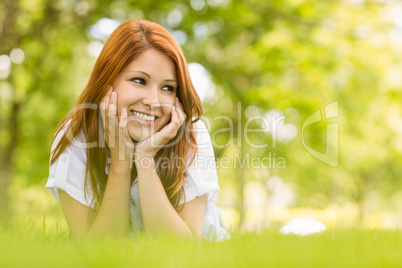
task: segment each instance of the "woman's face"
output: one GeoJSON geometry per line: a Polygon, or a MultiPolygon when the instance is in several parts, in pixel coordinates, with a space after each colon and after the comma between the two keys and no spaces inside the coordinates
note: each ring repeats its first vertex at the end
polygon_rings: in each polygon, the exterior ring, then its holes
{"type": "Polygon", "coordinates": [[[175,102],[177,86],[175,66],[171,59],[157,50],[153,49],[148,49],[134,61],[128,64],[117,77],[113,85],[113,90],[117,93],[118,99],[118,114],[120,115],[123,108],[127,108],[128,118],[127,130],[132,139],[136,141],[142,141],[161,129],[170,121],[172,108],[175,102]]]}

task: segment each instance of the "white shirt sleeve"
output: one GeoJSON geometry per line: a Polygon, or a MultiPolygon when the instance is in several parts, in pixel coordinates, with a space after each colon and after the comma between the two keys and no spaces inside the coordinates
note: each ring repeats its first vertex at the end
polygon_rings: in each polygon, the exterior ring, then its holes
{"type": "Polygon", "coordinates": [[[189,202],[197,197],[208,194],[207,203],[202,232],[202,236],[207,239],[221,241],[221,240],[230,239],[230,235],[225,229],[221,221],[220,209],[217,207],[218,193],[220,190],[218,182],[214,152],[210,136],[205,124],[200,120],[194,124],[194,129],[196,133],[198,152],[192,164],[188,167],[187,172],[188,175],[185,179],[183,186],[184,190],[185,190],[186,202],[189,202]]]}
{"type": "MultiPolygon", "coordinates": [[[[56,200],[60,202],[58,190],[60,189],[82,204],[89,207],[92,199],[92,193],[89,188],[85,199],[84,188],[86,169],[86,150],[82,139],[84,134],[80,134],[73,144],[66,148],[64,152],[59,156],[55,163],[49,166],[49,176],[46,187],[55,198],[56,200]]],[[[52,152],[60,140],[65,130],[61,130],[58,134],[52,145],[52,152]]]]}
{"type": "Polygon", "coordinates": [[[204,123],[200,120],[194,124],[194,130],[196,133],[198,152],[193,162],[187,169],[188,176],[185,179],[183,186],[186,196],[186,203],[200,196],[207,194],[211,197],[213,193],[218,193],[220,189],[218,183],[214,153],[210,137],[207,129],[204,123]]]}

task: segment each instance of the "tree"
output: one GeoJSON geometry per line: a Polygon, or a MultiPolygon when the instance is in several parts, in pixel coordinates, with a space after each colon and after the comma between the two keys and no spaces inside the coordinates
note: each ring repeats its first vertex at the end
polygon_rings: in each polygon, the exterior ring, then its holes
{"type": "MultiPolygon", "coordinates": [[[[162,24],[178,38],[189,61],[201,63],[210,73],[218,96],[204,103],[205,115],[211,118],[218,115],[226,115],[232,120],[235,129],[243,129],[249,116],[245,110],[252,105],[254,113],[261,115],[274,109],[281,111],[286,117],[285,121],[296,126],[299,132],[295,139],[276,142],[270,133],[261,133],[250,136],[255,142],[271,145],[264,149],[253,148],[245,143],[244,132],[224,133],[215,136],[222,144],[232,138],[234,147],[214,148],[218,158],[239,154],[241,159],[247,154],[261,159],[271,153],[286,159],[286,169],[268,169],[264,171],[244,168],[228,171],[229,176],[221,177],[221,183],[234,185],[238,188],[236,204],[241,226],[244,218],[244,184],[250,180],[266,181],[271,176],[278,175],[297,186],[298,205],[322,207],[332,202],[355,202],[363,207],[368,195],[374,191],[381,192],[385,198],[396,193],[401,185],[398,179],[401,172],[401,130],[402,114],[400,102],[402,84],[399,80],[401,53],[397,42],[400,30],[389,14],[396,12],[391,3],[363,2],[359,3],[310,1],[230,1],[210,0],[162,2],[148,1],[66,1],[58,2],[42,0],[33,4],[23,1],[6,0],[0,3],[0,54],[6,62],[12,50],[19,48],[25,53],[25,60],[20,64],[12,62],[10,75],[1,69],[0,99],[0,222],[9,218],[7,190],[14,178],[30,183],[42,183],[46,180],[50,141],[56,125],[71,107],[88,78],[94,58],[86,54],[88,44],[93,41],[102,42],[89,34],[90,27],[103,17],[121,21],[131,17],[142,17],[162,24]],[[339,104],[339,166],[334,168],[316,159],[304,149],[300,133],[304,121],[317,110],[336,100],[339,104]],[[313,197],[318,194],[325,197],[323,201],[313,197]]],[[[321,122],[306,128],[306,145],[324,152],[326,123],[321,122]]],[[[212,132],[228,126],[227,122],[214,120],[212,132]]],[[[249,127],[262,128],[261,122],[255,121],[249,127]]]]}

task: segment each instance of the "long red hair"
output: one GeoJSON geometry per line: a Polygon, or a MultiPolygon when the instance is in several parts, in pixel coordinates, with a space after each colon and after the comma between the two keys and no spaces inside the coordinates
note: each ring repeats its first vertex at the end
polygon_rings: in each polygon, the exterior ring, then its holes
{"type": "MultiPolygon", "coordinates": [[[[108,177],[105,171],[108,157],[108,148],[101,145],[103,137],[99,137],[100,119],[97,106],[108,91],[108,85],[112,85],[118,74],[131,62],[135,60],[148,49],[156,49],[169,57],[175,65],[178,84],[177,96],[182,104],[186,116],[186,120],[178,131],[179,135],[171,141],[172,146],[161,148],[155,158],[169,161],[170,165],[159,165],[157,170],[166,193],[172,205],[177,209],[181,198],[184,194],[183,185],[187,167],[194,159],[197,152],[195,135],[192,129],[192,122],[199,120],[202,114],[202,107],[201,102],[190,79],[186,60],[179,45],[167,30],[158,24],[141,19],[131,19],[122,23],[110,36],[107,40],[95,64],[87,85],[70,111],[59,124],[53,137],[52,144],[60,131],[66,130],[51,155],[51,165],[55,162],[64,150],[71,145],[72,138],[76,138],[81,132],[85,135],[87,144],[94,144],[86,149],[87,161],[86,166],[85,187],[84,191],[87,197],[87,185],[89,185],[93,194],[91,202],[97,211],[101,205],[108,177]],[[190,162],[176,160],[178,159],[190,159],[190,162]]],[[[133,165],[132,174],[132,181],[137,177],[137,171],[133,165]]]]}

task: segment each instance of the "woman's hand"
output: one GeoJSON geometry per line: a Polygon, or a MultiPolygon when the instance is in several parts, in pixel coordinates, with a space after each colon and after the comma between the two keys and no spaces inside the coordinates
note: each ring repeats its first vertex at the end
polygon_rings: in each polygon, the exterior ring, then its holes
{"type": "Polygon", "coordinates": [[[121,162],[130,163],[130,154],[134,152],[134,145],[131,139],[128,134],[127,127],[127,109],[123,108],[121,112],[120,120],[118,119],[117,102],[117,93],[113,91],[113,87],[111,86],[108,92],[102,100],[100,106],[102,118],[104,129],[104,138],[110,150],[111,155],[112,163],[121,162]]]}
{"type": "Polygon", "coordinates": [[[171,119],[170,123],[165,126],[159,131],[153,134],[147,139],[137,143],[135,146],[135,159],[142,158],[142,157],[153,158],[159,150],[161,148],[165,145],[176,136],[178,131],[184,122],[186,118],[186,114],[184,113],[183,108],[180,102],[176,96],[176,102],[171,111],[171,119]]]}

